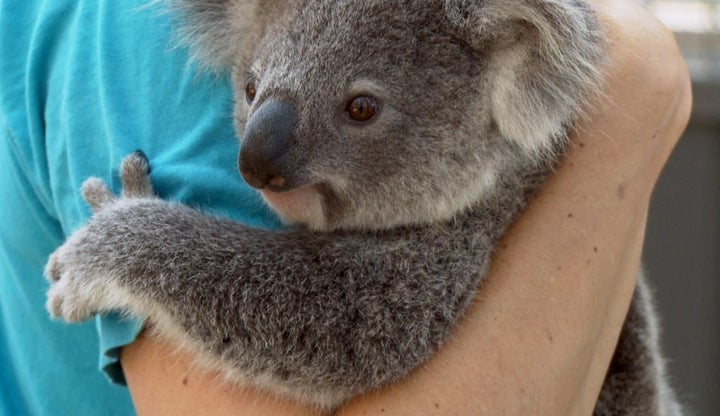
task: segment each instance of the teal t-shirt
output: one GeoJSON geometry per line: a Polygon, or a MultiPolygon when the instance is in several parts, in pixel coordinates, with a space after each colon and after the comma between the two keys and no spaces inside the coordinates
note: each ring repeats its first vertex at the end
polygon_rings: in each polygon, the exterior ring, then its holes
{"type": "Polygon", "coordinates": [[[238,149],[232,126],[232,96],[227,77],[198,72],[188,61],[187,51],[173,44],[173,19],[158,5],[147,7],[148,0],[0,0],[0,415],[126,415],[134,413],[127,389],[109,383],[97,367],[98,360],[108,376],[122,382],[122,374],[117,363],[117,348],[133,340],[142,325],[137,321],[123,321],[111,316],[77,326],[50,320],[44,306],[47,284],[41,272],[49,254],[89,218],[89,210],[79,194],[80,185],[89,175],[104,178],[119,192],[118,165],[124,156],[140,148],[150,157],[153,182],[162,197],[177,200],[256,226],[273,227],[280,225],[254,192],[243,183],[235,169],[238,149]]]}

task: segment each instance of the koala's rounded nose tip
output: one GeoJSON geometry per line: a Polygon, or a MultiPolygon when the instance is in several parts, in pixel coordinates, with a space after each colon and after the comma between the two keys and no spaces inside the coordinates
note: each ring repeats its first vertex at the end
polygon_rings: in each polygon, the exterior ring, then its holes
{"type": "Polygon", "coordinates": [[[264,185],[263,181],[257,178],[254,172],[246,170],[241,167],[239,170],[244,181],[249,185],[254,188],[259,189],[263,189],[264,185]]]}
{"type": "Polygon", "coordinates": [[[248,121],[238,162],[240,172],[244,180],[251,186],[258,189],[269,188],[276,191],[290,190],[292,175],[296,167],[292,166],[290,154],[292,150],[295,132],[298,122],[298,111],[294,104],[290,102],[277,100],[269,100],[260,106],[248,121]]]}
{"type": "Polygon", "coordinates": [[[271,190],[280,191],[284,190],[287,180],[283,177],[279,175],[265,175],[261,172],[250,171],[246,169],[240,168],[240,172],[243,179],[250,186],[257,189],[263,189],[267,187],[271,188],[271,190]]]}

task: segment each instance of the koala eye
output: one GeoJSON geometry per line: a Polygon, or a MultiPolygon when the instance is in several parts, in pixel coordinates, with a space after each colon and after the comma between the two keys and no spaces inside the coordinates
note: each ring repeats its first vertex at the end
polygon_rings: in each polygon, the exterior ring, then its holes
{"type": "Polygon", "coordinates": [[[256,96],[257,92],[256,85],[254,80],[249,80],[246,84],[245,93],[248,104],[251,104],[254,100],[256,96]]]}
{"type": "Polygon", "coordinates": [[[352,99],[347,105],[346,110],[347,115],[354,121],[363,122],[369,121],[377,112],[378,108],[378,104],[376,100],[369,96],[359,96],[352,99]]]}

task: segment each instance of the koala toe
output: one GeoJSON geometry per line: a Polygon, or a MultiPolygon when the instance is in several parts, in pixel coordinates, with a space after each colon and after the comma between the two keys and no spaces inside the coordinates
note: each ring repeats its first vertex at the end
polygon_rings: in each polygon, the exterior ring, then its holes
{"type": "Polygon", "coordinates": [[[148,198],[154,196],[153,188],[149,177],[150,167],[147,157],[143,152],[138,150],[125,158],[122,163],[121,168],[121,177],[123,185],[123,196],[127,198],[148,198]]]}
{"type": "Polygon", "coordinates": [[[115,201],[115,197],[110,190],[107,184],[99,178],[92,177],[85,180],[82,186],[82,193],[84,198],[95,213],[100,210],[106,205],[115,201]]]}
{"type": "Polygon", "coordinates": [[[63,303],[64,297],[58,292],[57,285],[53,285],[50,289],[47,294],[47,298],[45,306],[49,314],[54,318],[62,318],[63,303]]]}
{"type": "Polygon", "coordinates": [[[63,271],[62,262],[59,261],[59,257],[57,252],[52,254],[47,263],[44,272],[46,279],[52,282],[59,281],[63,271]]]}
{"type": "Polygon", "coordinates": [[[53,284],[47,293],[46,308],[49,313],[53,318],[62,319],[68,322],[72,323],[85,321],[95,315],[90,301],[83,296],[81,291],[74,287],[72,279],[61,279],[53,284]]]}

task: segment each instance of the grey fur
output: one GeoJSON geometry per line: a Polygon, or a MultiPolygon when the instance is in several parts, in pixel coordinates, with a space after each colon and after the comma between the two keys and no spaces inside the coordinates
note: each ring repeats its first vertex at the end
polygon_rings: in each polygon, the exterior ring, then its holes
{"type": "MultiPolygon", "coordinates": [[[[248,383],[332,410],[353,396],[396,382],[423,363],[444,343],[480,285],[495,245],[549,172],[568,143],[566,132],[581,115],[579,109],[600,86],[604,39],[590,4],[582,0],[372,1],[296,0],[287,2],[186,0],[173,2],[186,13],[197,56],[213,67],[232,67],[237,93],[236,122],[240,138],[248,121],[270,99],[293,103],[300,114],[291,144],[282,150],[281,162],[294,189],[284,193],[262,192],[269,204],[286,220],[305,224],[285,231],[264,231],[208,216],[184,206],[154,198],[147,176],[148,163],[139,153],[129,156],[122,166],[124,196],[116,199],[101,180],[91,178],[82,190],[95,212],[93,218],[52,255],[45,272],[53,283],[47,298],[50,314],[72,322],[87,319],[95,312],[119,309],[147,318],[157,332],[194,351],[204,365],[221,370],[231,382],[248,383]],[[360,126],[343,119],[344,104],[357,95],[372,95],[380,101],[380,111],[373,121],[360,126]],[[257,97],[248,105],[243,94],[248,71],[257,84],[257,97]]],[[[598,415],[681,414],[665,380],[646,288],[641,282],[596,411],[598,415]]]]}

